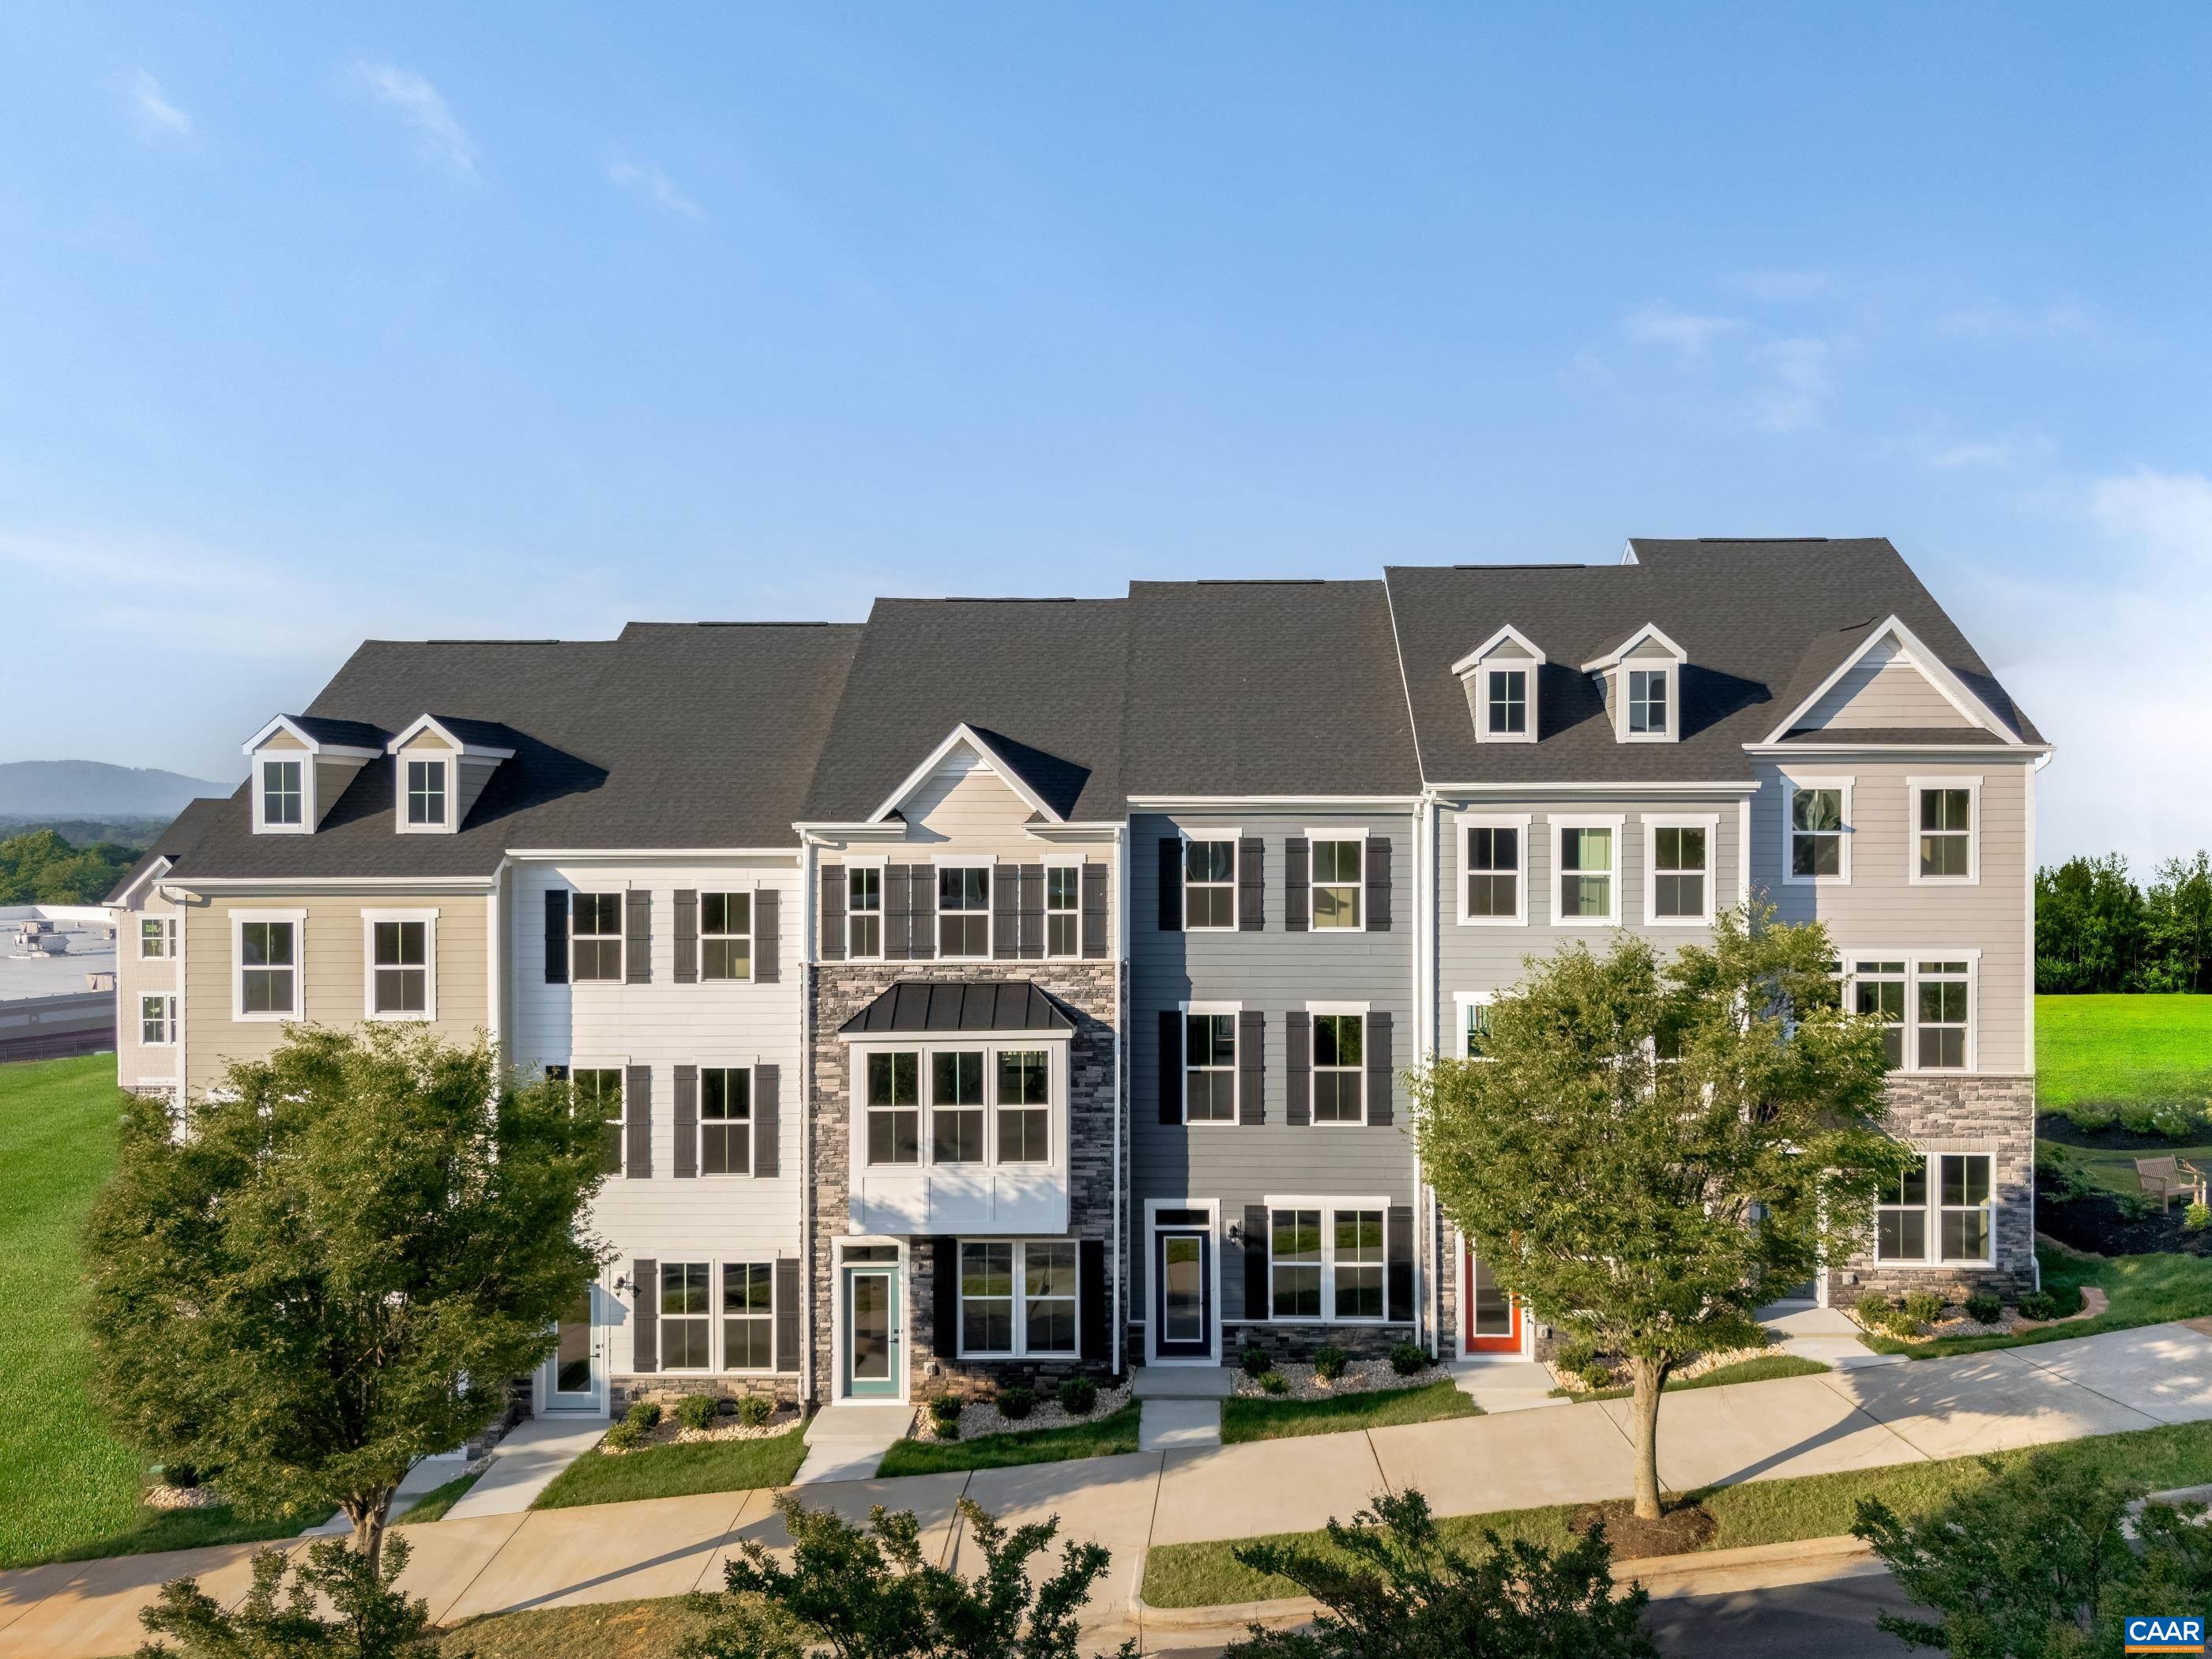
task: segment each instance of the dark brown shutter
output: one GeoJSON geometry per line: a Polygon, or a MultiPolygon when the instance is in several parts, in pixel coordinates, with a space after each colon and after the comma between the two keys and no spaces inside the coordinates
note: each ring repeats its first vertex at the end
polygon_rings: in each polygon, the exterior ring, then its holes
{"type": "Polygon", "coordinates": [[[1285,842],[1285,927],[1288,931],[1308,931],[1309,926],[1310,843],[1306,837],[1290,837],[1285,842]]]}
{"type": "Polygon", "coordinates": [[[908,953],[911,959],[933,959],[937,955],[937,914],[938,876],[935,867],[928,863],[908,866],[908,953]]]}
{"type": "Polygon", "coordinates": [[[757,1178],[776,1177],[780,1173],[780,1069],[775,1063],[760,1063],[753,1068],[752,1095],[753,1131],[754,1136],[752,1172],[757,1178]]]}
{"type": "Polygon", "coordinates": [[[1265,842],[1258,836],[1243,836],[1237,845],[1237,896],[1238,931],[1265,931],[1265,842]]]}
{"type": "Polygon", "coordinates": [[[634,1350],[632,1369],[636,1372],[651,1373],[658,1370],[657,1326],[659,1288],[657,1260],[641,1257],[633,1261],[634,1296],[633,1333],[634,1350]]]}
{"type": "Polygon", "coordinates": [[[803,1298],[799,1260],[786,1257],[774,1263],[774,1367],[778,1373],[797,1373],[800,1369],[803,1298]]]}
{"type": "Polygon", "coordinates": [[[1311,1018],[1304,1012],[1291,1012],[1286,1015],[1286,1122],[1295,1127],[1310,1124],[1311,1052],[1311,1018]]]}
{"type": "Polygon", "coordinates": [[[648,1066],[631,1066],[624,1068],[623,1087],[626,1124],[625,1177],[647,1179],[652,1176],[652,1071],[648,1066]]]}
{"type": "Polygon", "coordinates": [[[651,980],[651,916],[652,896],[649,890],[630,889],[624,895],[625,983],[648,983],[651,980]]]}
{"type": "Polygon", "coordinates": [[[1018,866],[1006,866],[989,872],[992,922],[992,957],[995,959],[1017,959],[1020,953],[1020,884],[1018,866]]]}
{"type": "Polygon", "coordinates": [[[759,983],[776,983],[781,978],[781,950],[780,890],[774,888],[763,888],[754,893],[753,980],[759,983]]]}
{"type": "Polygon", "coordinates": [[[567,889],[556,889],[544,895],[544,980],[549,984],[567,983],[569,977],[568,957],[570,894],[567,889]]]}
{"type": "Polygon", "coordinates": [[[673,1067],[673,1095],[672,1108],[674,1138],[672,1175],[678,1178],[694,1178],[698,1175],[697,1141],[699,1079],[696,1065],[679,1064],[673,1067]]]}
{"type": "Polygon", "coordinates": [[[689,984],[698,982],[699,902],[696,890],[680,889],[674,891],[674,956],[672,976],[674,983],[689,984]]]}
{"type": "Polygon", "coordinates": [[[1087,1364],[1105,1364],[1110,1360],[1110,1304],[1107,1285],[1105,1243],[1103,1240],[1085,1238],[1079,1243],[1079,1358],[1087,1364]]]}
{"type": "Polygon", "coordinates": [[[1413,1263],[1414,1260],[1413,1212],[1410,1206],[1391,1206],[1386,1213],[1387,1318],[1392,1323],[1411,1323],[1414,1319],[1413,1263]]]}
{"type": "Polygon", "coordinates": [[[932,1240],[933,1328],[931,1352],[940,1359],[950,1360],[957,1356],[959,1336],[959,1240],[952,1236],[941,1236],[932,1240]]]}
{"type": "Polygon", "coordinates": [[[1018,867],[1020,957],[1031,960],[1042,959],[1046,954],[1045,869],[1042,865],[1024,865],[1018,867]]]}
{"type": "Polygon", "coordinates": [[[1366,908],[1365,925],[1368,931],[1391,931],[1392,924],[1391,905],[1393,842],[1387,836],[1371,836],[1367,838],[1364,851],[1364,870],[1366,908]]]}
{"type": "Polygon", "coordinates": [[[1183,1121],[1182,1014],[1176,1009],[1163,1009],[1158,1015],[1159,1049],[1158,1121],[1166,1125],[1180,1125],[1183,1121]]]}
{"type": "Polygon", "coordinates": [[[1183,843],[1180,837],[1160,837],[1158,842],[1158,927],[1163,932],[1180,931],[1182,927],[1182,893],[1183,843]]]}
{"type": "Polygon", "coordinates": [[[1366,1121],[1370,1125],[1386,1126],[1394,1123],[1395,1062],[1393,1054],[1393,1018],[1389,1012],[1370,1012],[1365,1018],[1364,1035],[1368,1096],[1366,1121]]]}
{"type": "Polygon", "coordinates": [[[1265,1121],[1264,1064],[1265,1015],[1258,1011],[1245,1011],[1239,1015],[1237,1036],[1238,1098],[1238,1121],[1241,1126],[1258,1126],[1265,1121]]]}
{"type": "Polygon", "coordinates": [[[1243,1261],[1244,1317],[1253,1322],[1269,1318],[1268,1249],[1269,1210],[1263,1205],[1249,1205],[1244,1207],[1243,1251],[1243,1261]]]}
{"type": "Polygon", "coordinates": [[[1088,959],[1104,959],[1109,953],[1109,919],[1107,866],[1102,862],[1087,860],[1083,866],[1079,896],[1082,907],[1081,933],[1083,956],[1088,959]]]}
{"type": "Polygon", "coordinates": [[[820,928],[817,955],[823,961],[842,961],[847,954],[846,923],[847,884],[845,866],[839,864],[824,864],[818,869],[820,928]]]}
{"type": "Polygon", "coordinates": [[[901,961],[909,959],[908,866],[902,863],[891,863],[884,867],[881,880],[884,947],[886,960],[901,961]]]}

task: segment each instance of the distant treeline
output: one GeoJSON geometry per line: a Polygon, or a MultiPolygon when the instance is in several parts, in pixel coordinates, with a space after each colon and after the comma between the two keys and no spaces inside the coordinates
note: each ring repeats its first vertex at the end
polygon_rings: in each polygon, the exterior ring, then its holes
{"type": "Polygon", "coordinates": [[[2036,989],[2043,993],[2212,993],[2212,858],[2201,849],[2191,859],[2169,858],[2157,866],[2148,886],[2137,886],[2122,855],[2072,859],[2057,866],[2039,868],[2036,881],[2036,989]]]}
{"type": "Polygon", "coordinates": [[[48,828],[0,840],[0,904],[84,905],[99,902],[119,877],[137,861],[140,850],[106,841],[87,847],[76,847],[54,830],[48,828]]]}

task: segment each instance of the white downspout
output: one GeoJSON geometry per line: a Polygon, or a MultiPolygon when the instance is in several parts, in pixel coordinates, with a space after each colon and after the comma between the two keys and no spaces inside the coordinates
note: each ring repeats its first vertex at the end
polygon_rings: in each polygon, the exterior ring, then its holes
{"type": "Polygon", "coordinates": [[[812,1222],[808,1199],[813,1189],[812,1037],[810,1006],[817,948],[816,842],[802,830],[799,866],[800,878],[797,905],[801,919],[800,954],[797,980],[800,1066],[793,1097],[799,1108],[800,1177],[796,1190],[804,1306],[800,1385],[802,1402],[815,1401],[815,1319],[813,1316],[816,1267],[812,1222]]]}
{"type": "Polygon", "coordinates": [[[1112,1234],[1114,1269],[1111,1294],[1112,1330],[1110,1344],[1114,1376],[1123,1375],[1125,1324],[1123,1298],[1128,1265],[1124,1255],[1124,1212],[1126,1206],[1122,1146],[1124,1134],[1133,1127],[1127,1109],[1132,1086],[1127,1073],[1131,993],[1128,955],[1130,907],[1127,890],[1130,839],[1127,818],[1115,830],[1115,1095],[1114,1123],[1112,1234]]]}

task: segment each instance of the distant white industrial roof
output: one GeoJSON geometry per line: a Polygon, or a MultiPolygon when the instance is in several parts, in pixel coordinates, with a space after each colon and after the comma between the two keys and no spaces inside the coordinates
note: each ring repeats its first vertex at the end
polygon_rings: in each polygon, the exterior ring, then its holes
{"type": "Polygon", "coordinates": [[[0,1003],[80,993],[91,988],[85,975],[93,973],[114,974],[118,966],[118,950],[108,923],[79,920],[56,908],[0,906],[0,1003]],[[19,939],[24,923],[43,916],[53,917],[52,929],[65,941],[66,949],[59,954],[26,954],[19,939]]]}

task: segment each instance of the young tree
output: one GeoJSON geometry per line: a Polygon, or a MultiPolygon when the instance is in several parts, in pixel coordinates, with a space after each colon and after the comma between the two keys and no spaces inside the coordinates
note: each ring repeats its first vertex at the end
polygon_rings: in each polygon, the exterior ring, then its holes
{"type": "Polygon", "coordinates": [[[1764,908],[1719,917],[1711,945],[1683,946],[1663,968],[1642,940],[1624,937],[1602,957],[1578,944],[1537,963],[1516,990],[1492,1003],[1485,1059],[1439,1059],[1414,1080],[1419,1153],[1445,1212],[1474,1243],[1502,1285],[1540,1318],[1627,1358],[1635,1392],[1636,1514],[1659,1518],[1656,1434],[1662,1390],[1673,1370],[1696,1354],[1758,1343],[1755,1308],[1863,1244],[1878,1191],[1899,1174],[1909,1154],[1882,1133],[1885,1067],[1879,1026],[1841,1011],[1826,933],[1817,925],[1779,926],[1764,908]]]}
{"type": "Polygon", "coordinates": [[[1326,1553],[1302,1544],[1262,1541],[1235,1548],[1235,1559],[1249,1568],[1288,1579],[1326,1608],[1306,1630],[1273,1632],[1259,1627],[1225,1650],[1224,1659],[1656,1659],[1659,1650],[1641,1621],[1650,1595],[1640,1584],[1615,1596],[1609,1547],[1597,1528],[1559,1552],[1485,1531],[1482,1553],[1474,1558],[1447,1546],[1420,1491],[1380,1495],[1346,1527],[1331,1520],[1326,1553]]]}
{"type": "Polygon", "coordinates": [[[221,1090],[191,1103],[179,1135],[162,1103],[140,1099],[126,1113],[117,1171],[96,1202],[87,1231],[94,1395],[129,1440],[214,1473],[225,1495],[250,1513],[292,1513],[320,1503],[343,1509],[369,1574],[375,1574],[392,1494],[414,1461],[478,1434],[501,1407],[507,1383],[550,1353],[556,1317],[594,1273],[600,1252],[582,1232],[582,1211],[599,1182],[599,1125],[571,1115],[565,1085],[503,1078],[488,1046],[453,1047],[421,1027],[383,1024],[353,1033],[294,1027],[267,1059],[234,1063],[221,1090]]]}
{"type": "MultiPolygon", "coordinates": [[[[283,1595],[289,1562],[283,1550],[270,1548],[255,1553],[252,1588],[239,1607],[228,1610],[185,1577],[167,1583],[156,1603],[142,1610],[141,1621],[149,1633],[177,1638],[184,1659],[441,1659],[441,1635],[430,1625],[426,1601],[407,1597],[395,1587],[410,1556],[405,1539],[393,1537],[378,1565],[340,1539],[311,1545],[303,1561],[290,1565],[290,1591],[283,1595]]],[[[150,1641],[140,1647],[136,1659],[174,1659],[179,1650],[150,1641]]]]}

